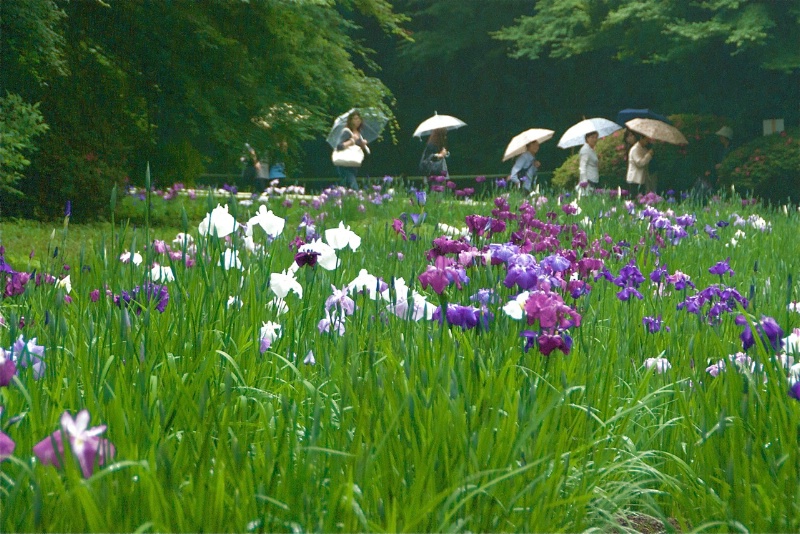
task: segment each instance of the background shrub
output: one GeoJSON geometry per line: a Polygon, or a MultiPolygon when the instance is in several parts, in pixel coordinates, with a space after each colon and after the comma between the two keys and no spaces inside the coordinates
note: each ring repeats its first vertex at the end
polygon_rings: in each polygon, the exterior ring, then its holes
{"type": "Polygon", "coordinates": [[[720,184],[727,186],[733,185],[740,191],[751,191],[756,196],[776,202],[785,202],[787,198],[794,202],[800,201],[800,129],[794,128],[778,134],[756,138],[732,151],[721,164],[718,172],[720,184]]]}
{"type": "Polygon", "coordinates": [[[22,172],[31,162],[25,156],[36,149],[32,139],[46,131],[48,127],[44,122],[38,104],[25,103],[19,95],[9,93],[4,97],[0,97],[0,192],[7,193],[19,193],[15,187],[16,182],[22,177],[22,172]]]}

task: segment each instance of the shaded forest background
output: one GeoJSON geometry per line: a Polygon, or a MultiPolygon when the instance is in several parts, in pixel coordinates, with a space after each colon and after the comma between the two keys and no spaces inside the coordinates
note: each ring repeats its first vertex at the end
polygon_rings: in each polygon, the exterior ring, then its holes
{"type": "MultiPolygon", "coordinates": [[[[192,182],[203,173],[238,174],[244,142],[270,154],[280,139],[289,141],[288,165],[290,177],[334,176],[325,135],[334,117],[354,106],[379,106],[395,117],[361,171],[360,176],[415,174],[423,142],[410,136],[417,124],[436,111],[460,117],[469,126],[450,134],[451,173],[476,175],[508,172],[509,165],[499,161],[510,137],[527,128],[544,126],[559,133],[586,116],[614,117],[622,107],[651,108],[662,114],[709,114],[724,117],[734,129],[737,143],[761,135],[762,119],[783,117],[788,127],[800,124],[800,1],[730,0],[706,2],[615,0],[436,0],[251,1],[208,0],[203,2],[130,0],[124,2],[36,0],[4,0],[0,5],[0,136],[0,215],[49,216],[71,198],[79,215],[88,218],[102,211],[113,183],[142,183],[148,162],[157,187],[192,182]]],[[[557,168],[569,155],[553,142],[543,144],[539,157],[545,171],[557,168]]]]}

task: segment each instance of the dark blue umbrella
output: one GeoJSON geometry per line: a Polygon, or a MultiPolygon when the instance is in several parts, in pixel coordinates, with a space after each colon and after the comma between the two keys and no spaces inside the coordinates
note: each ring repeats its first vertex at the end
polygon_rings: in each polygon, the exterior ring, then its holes
{"type": "Polygon", "coordinates": [[[647,118],[659,120],[668,124],[672,125],[672,122],[667,118],[648,109],[624,109],[619,112],[616,118],[616,122],[619,124],[624,124],[628,121],[635,118],[647,118]]]}

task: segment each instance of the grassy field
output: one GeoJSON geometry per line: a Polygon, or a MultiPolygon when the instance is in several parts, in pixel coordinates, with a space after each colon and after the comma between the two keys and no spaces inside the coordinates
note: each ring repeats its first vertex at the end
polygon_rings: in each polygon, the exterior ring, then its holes
{"type": "MultiPolygon", "coordinates": [[[[282,195],[242,201],[206,198],[153,201],[156,225],[110,222],[88,226],[1,221],[0,234],[10,272],[1,304],[0,346],[18,369],[0,391],[0,429],[16,446],[0,465],[0,528],[4,531],[342,531],[623,531],[797,531],[800,527],[800,404],[788,394],[794,382],[792,331],[800,319],[790,306],[797,298],[798,212],[715,198],[704,207],[674,199],[625,200],[606,193],[577,198],[548,193],[524,198],[516,190],[469,200],[448,190],[420,195],[386,184],[357,194],[334,190],[313,198],[282,195]],[[91,414],[90,426],[107,425],[99,436],[65,424],[61,414],[77,415],[83,409],[91,414]],[[140,253],[141,264],[119,260],[125,252],[140,253]],[[36,270],[25,284],[14,286],[15,275],[36,270]],[[192,242],[173,240],[180,231],[192,235],[192,242]],[[56,440],[69,444],[47,456],[56,440]]],[[[147,202],[123,199],[125,213],[146,208],[147,202]]]]}

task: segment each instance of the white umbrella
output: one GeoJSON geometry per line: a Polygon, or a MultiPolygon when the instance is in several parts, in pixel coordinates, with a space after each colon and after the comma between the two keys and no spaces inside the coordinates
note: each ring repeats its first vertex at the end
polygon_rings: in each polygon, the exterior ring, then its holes
{"type": "Polygon", "coordinates": [[[441,129],[451,130],[459,128],[467,124],[462,121],[452,116],[435,114],[435,115],[425,120],[418,126],[413,135],[415,137],[419,137],[431,134],[434,130],[441,129]]]}
{"type": "Polygon", "coordinates": [[[357,111],[361,116],[362,120],[361,135],[367,142],[371,142],[377,139],[388,121],[387,117],[383,112],[376,108],[369,108],[359,109],[353,108],[335,119],[331,130],[326,140],[333,149],[338,145],[342,132],[347,126],[347,122],[348,118],[352,113],[357,111]]]}
{"type": "Polygon", "coordinates": [[[585,135],[592,132],[597,132],[600,139],[622,128],[619,124],[604,118],[593,118],[586,119],[570,127],[562,136],[558,143],[558,147],[563,148],[568,148],[585,144],[585,135]]]}
{"type": "Polygon", "coordinates": [[[523,132],[513,138],[508,145],[504,154],[502,161],[506,161],[525,152],[527,145],[535,141],[541,143],[553,137],[555,131],[547,129],[534,128],[523,132]]]}

